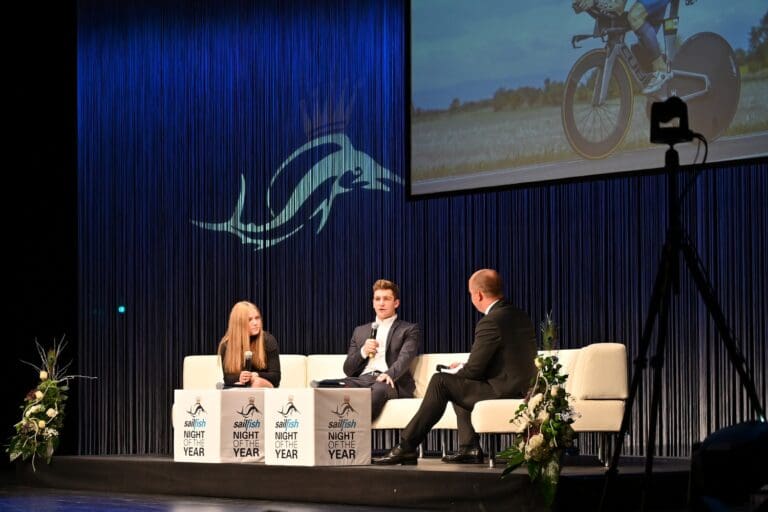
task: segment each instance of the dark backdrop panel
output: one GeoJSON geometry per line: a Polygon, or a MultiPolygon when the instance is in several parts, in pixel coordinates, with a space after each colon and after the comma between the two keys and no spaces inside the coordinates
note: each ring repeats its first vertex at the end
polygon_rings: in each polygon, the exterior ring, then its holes
{"type": "MultiPolygon", "coordinates": [[[[20,407],[27,392],[39,382],[37,372],[21,361],[39,363],[34,340],[47,347],[65,334],[70,342],[63,359],[76,363],[70,369],[76,374],[77,278],[76,126],[75,47],[76,10],[73,2],[58,2],[43,9],[19,3],[6,6],[4,13],[24,35],[24,42],[8,52],[4,65],[6,74],[15,78],[8,80],[9,96],[7,126],[3,139],[6,150],[6,181],[1,209],[6,220],[4,262],[6,276],[3,282],[3,354],[0,365],[4,388],[0,401],[0,438],[3,449],[0,468],[11,465],[4,450],[22,413],[20,407]]],[[[70,394],[59,452],[72,453],[78,447],[76,397],[70,394]]]]}
{"type": "MultiPolygon", "coordinates": [[[[577,347],[599,341],[620,341],[635,355],[666,225],[665,180],[662,176],[640,176],[412,201],[405,199],[404,11],[401,2],[227,2],[213,4],[81,2],[78,21],[78,75],[80,314],[79,362],[82,373],[99,376],[98,382],[80,387],[80,452],[85,453],[168,453],[171,447],[170,410],[173,389],[180,386],[183,356],[214,353],[233,303],[246,298],[258,304],[283,353],[337,353],[345,351],[353,326],[372,320],[370,284],[380,276],[395,280],[402,288],[401,317],[422,324],[425,352],[468,351],[477,317],[468,298],[465,281],[475,268],[495,267],[505,276],[507,296],[539,321],[549,309],[562,327],[562,346],[577,347]],[[232,219],[228,232],[203,229],[193,221],[219,224],[232,219]],[[255,229],[240,236],[232,232],[250,222],[255,229]]],[[[768,226],[766,162],[704,172],[685,203],[685,219],[700,248],[731,324],[753,369],[762,400],[766,395],[766,230],[768,226]]],[[[689,454],[691,442],[750,413],[743,393],[688,277],[683,278],[680,298],[676,298],[670,352],[665,372],[662,454],[689,454]]],[[[649,398],[642,393],[628,443],[629,452],[642,453],[649,398]]]]}

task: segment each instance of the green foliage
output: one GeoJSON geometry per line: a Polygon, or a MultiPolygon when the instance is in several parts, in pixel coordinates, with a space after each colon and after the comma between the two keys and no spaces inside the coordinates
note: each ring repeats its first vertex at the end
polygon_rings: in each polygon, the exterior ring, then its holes
{"type": "Polygon", "coordinates": [[[21,419],[14,426],[16,433],[11,439],[7,449],[11,461],[32,459],[33,470],[36,457],[42,457],[48,464],[59,444],[60,433],[63,426],[66,401],[69,389],[68,381],[81,376],[66,375],[69,364],[59,366],[59,358],[67,343],[63,339],[59,342],[54,341],[53,347],[46,352],[39,343],[35,342],[41,362],[40,366],[24,362],[37,371],[39,380],[37,386],[28,392],[20,408],[22,412],[21,419]]]}
{"type": "MultiPolygon", "coordinates": [[[[564,390],[568,375],[561,374],[562,366],[558,361],[557,355],[536,357],[535,363],[538,370],[536,379],[527,399],[520,406],[511,421],[520,433],[514,435],[512,445],[498,455],[506,461],[506,467],[502,474],[502,478],[521,465],[526,465],[530,479],[539,489],[547,505],[553,504],[559,478],[561,460],[565,448],[571,446],[576,435],[571,425],[574,421],[575,414],[569,402],[569,394],[564,390]]],[[[541,326],[542,342],[548,351],[553,349],[557,335],[557,329],[549,314],[541,326]]]]}
{"type": "Polygon", "coordinates": [[[768,10],[760,20],[760,24],[751,28],[748,39],[749,41],[749,47],[746,51],[742,49],[736,49],[736,60],[740,67],[750,73],[756,73],[768,67],[768,10]]]}

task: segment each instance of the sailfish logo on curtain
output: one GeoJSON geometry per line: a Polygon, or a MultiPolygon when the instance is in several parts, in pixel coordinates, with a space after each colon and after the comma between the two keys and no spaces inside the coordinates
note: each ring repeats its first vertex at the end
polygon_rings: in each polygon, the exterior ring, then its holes
{"type": "Polygon", "coordinates": [[[245,178],[242,174],[239,196],[231,218],[222,222],[210,222],[192,221],[197,227],[218,232],[227,232],[240,238],[242,244],[252,246],[258,251],[271,247],[295,235],[313,221],[317,222],[316,234],[320,233],[328,221],[335,199],[339,196],[359,189],[388,192],[394,184],[402,185],[402,178],[380,165],[368,154],[355,148],[344,132],[354,97],[347,103],[343,98],[347,96],[342,93],[342,98],[334,104],[327,101],[322,107],[315,101],[312,113],[308,113],[306,102],[302,101],[302,113],[304,129],[309,141],[298,148],[282,163],[272,177],[266,193],[266,204],[272,219],[263,223],[243,222],[243,210],[246,203],[246,187],[245,178]],[[324,154],[307,169],[292,189],[285,204],[279,210],[272,207],[275,183],[297,159],[302,161],[316,154],[324,154]],[[326,147],[330,152],[321,151],[326,147]]]}

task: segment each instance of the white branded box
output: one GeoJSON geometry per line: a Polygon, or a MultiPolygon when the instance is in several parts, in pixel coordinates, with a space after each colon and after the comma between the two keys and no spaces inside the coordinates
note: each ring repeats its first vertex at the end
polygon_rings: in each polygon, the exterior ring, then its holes
{"type": "Polygon", "coordinates": [[[264,462],[264,390],[249,388],[239,389],[235,388],[226,390],[175,390],[174,433],[174,460],[188,462],[264,462]]]}
{"type": "Polygon", "coordinates": [[[305,388],[287,389],[266,390],[264,397],[265,419],[264,431],[266,452],[265,463],[272,465],[323,466],[370,465],[371,453],[371,441],[370,418],[371,414],[370,389],[309,389],[305,388]]]}

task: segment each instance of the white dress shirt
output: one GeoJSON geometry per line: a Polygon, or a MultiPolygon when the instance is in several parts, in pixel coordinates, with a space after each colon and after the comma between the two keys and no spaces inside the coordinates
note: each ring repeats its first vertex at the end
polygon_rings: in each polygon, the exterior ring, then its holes
{"type": "MultiPolygon", "coordinates": [[[[384,373],[388,368],[386,360],[386,344],[392,326],[397,317],[396,313],[395,315],[383,320],[377,317],[375,321],[378,325],[377,333],[375,338],[379,345],[375,355],[369,359],[367,364],[362,373],[363,374],[370,373],[376,371],[384,373]]],[[[361,355],[365,358],[367,357],[361,347],[361,355]]]]}
{"type": "Polygon", "coordinates": [[[493,306],[501,300],[502,299],[498,299],[495,301],[487,307],[484,313],[484,315],[487,315],[490,311],[493,306]]]}

